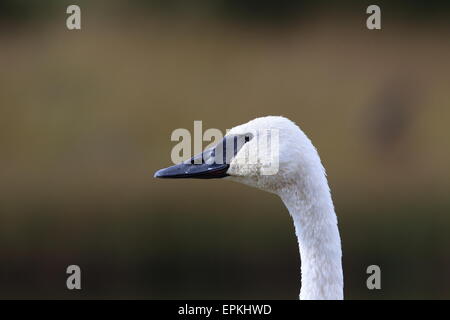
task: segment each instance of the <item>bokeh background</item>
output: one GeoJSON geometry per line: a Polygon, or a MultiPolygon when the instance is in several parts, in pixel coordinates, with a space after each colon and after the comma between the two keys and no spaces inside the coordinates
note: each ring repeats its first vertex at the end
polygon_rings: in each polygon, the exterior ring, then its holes
{"type": "Polygon", "coordinates": [[[0,298],[32,298],[247,299],[294,299],[298,298],[300,261],[293,225],[286,209],[276,196],[225,180],[201,180],[165,181],[152,178],[154,171],[170,164],[171,134],[175,128],[193,129],[193,120],[203,120],[203,128],[226,129],[263,115],[283,115],[297,122],[316,144],[327,171],[339,220],[344,253],[345,295],[347,299],[450,299],[450,128],[450,6],[448,1],[375,1],[382,8],[382,31],[368,31],[365,25],[367,6],[374,3],[363,1],[262,1],[238,0],[180,1],[50,1],[1,0],[0,5],[0,298]],[[66,30],[66,7],[76,2],[82,10],[82,31],[66,30]],[[82,268],[82,291],[66,290],[66,266],[76,264],[82,268]],[[382,269],[382,290],[370,291],[366,288],[366,268],[375,263],[382,269]]]}

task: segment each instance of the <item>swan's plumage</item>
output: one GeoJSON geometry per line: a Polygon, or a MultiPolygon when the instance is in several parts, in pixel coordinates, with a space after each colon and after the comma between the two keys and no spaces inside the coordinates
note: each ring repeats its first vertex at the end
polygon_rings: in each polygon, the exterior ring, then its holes
{"type": "Polygon", "coordinates": [[[225,138],[250,134],[253,138],[241,147],[233,157],[226,172],[227,179],[246,184],[279,195],[292,216],[298,241],[301,258],[302,285],[299,299],[343,299],[343,278],[341,260],[341,242],[337,225],[337,220],[324,169],[316,149],[308,138],[298,126],[287,118],[276,116],[269,116],[255,119],[245,124],[232,128],[225,138]],[[265,165],[273,160],[266,151],[259,148],[257,153],[253,154],[257,148],[251,148],[257,143],[259,138],[266,139],[268,132],[277,132],[277,140],[273,139],[272,143],[278,142],[277,150],[279,155],[276,173],[268,174],[262,170],[265,165]],[[249,163],[248,156],[258,159],[249,163]]]}
{"type": "Polygon", "coordinates": [[[257,170],[252,169],[252,165],[244,166],[234,165],[233,160],[228,170],[229,178],[279,195],[288,209],[293,219],[301,255],[302,285],[300,299],[343,299],[343,279],[341,261],[341,242],[337,226],[337,220],[324,168],[317,151],[309,139],[297,125],[288,119],[276,116],[267,116],[269,117],[258,118],[230,130],[228,134],[244,134],[248,132],[262,133],[270,129],[279,131],[279,169],[276,175],[259,175],[257,170]]]}

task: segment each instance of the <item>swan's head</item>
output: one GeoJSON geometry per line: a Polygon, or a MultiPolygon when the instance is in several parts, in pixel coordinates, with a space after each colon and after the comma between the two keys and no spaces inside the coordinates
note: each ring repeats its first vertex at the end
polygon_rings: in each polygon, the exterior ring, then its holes
{"type": "Polygon", "coordinates": [[[318,171],[324,173],[315,149],[307,137],[296,124],[286,118],[277,116],[268,116],[255,119],[247,123],[232,128],[220,143],[183,163],[157,171],[154,177],[163,178],[226,178],[265,190],[276,193],[311,172],[318,171]]]}

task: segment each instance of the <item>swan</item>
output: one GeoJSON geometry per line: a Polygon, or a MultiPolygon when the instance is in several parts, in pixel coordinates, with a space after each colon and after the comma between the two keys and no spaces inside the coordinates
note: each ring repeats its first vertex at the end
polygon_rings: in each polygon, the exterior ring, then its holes
{"type": "Polygon", "coordinates": [[[292,120],[279,116],[268,116],[255,119],[231,129],[220,143],[185,162],[157,171],[154,176],[158,178],[224,178],[264,190],[278,195],[287,208],[293,220],[300,253],[301,265],[301,286],[299,298],[303,300],[343,300],[343,279],[341,241],[334,207],[324,168],[316,149],[302,130],[292,120]],[[277,144],[278,159],[277,168],[268,173],[264,171],[268,164],[275,162],[269,151],[269,143],[264,144],[257,141],[272,141],[271,145],[277,144]],[[274,138],[273,132],[277,132],[276,139],[274,138]]]}

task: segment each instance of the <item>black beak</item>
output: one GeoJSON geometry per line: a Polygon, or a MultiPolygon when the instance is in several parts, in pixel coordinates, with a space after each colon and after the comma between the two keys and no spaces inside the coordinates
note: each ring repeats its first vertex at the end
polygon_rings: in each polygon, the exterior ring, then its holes
{"type": "Polygon", "coordinates": [[[176,165],[158,170],[154,175],[154,177],[159,178],[192,178],[205,179],[222,178],[228,176],[226,172],[230,166],[227,164],[208,164],[204,163],[200,164],[185,163],[181,163],[176,165]]]}
{"type": "Polygon", "coordinates": [[[155,173],[154,177],[159,178],[192,178],[205,179],[222,178],[228,176],[226,172],[228,170],[230,161],[227,161],[226,154],[226,141],[225,139],[212,149],[207,150],[185,162],[166,168],[159,170],[155,173]]]}
{"type": "Polygon", "coordinates": [[[193,178],[204,179],[223,178],[228,176],[227,171],[233,158],[244,144],[250,140],[250,136],[226,136],[220,143],[211,149],[208,149],[187,161],[170,167],[159,170],[154,174],[154,177],[159,178],[193,178]]]}

